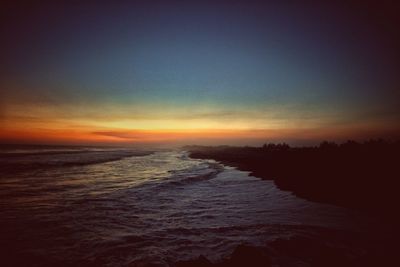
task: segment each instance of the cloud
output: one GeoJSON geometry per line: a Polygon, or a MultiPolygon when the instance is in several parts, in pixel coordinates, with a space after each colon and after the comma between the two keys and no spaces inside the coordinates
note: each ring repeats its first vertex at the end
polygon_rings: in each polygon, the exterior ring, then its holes
{"type": "Polygon", "coordinates": [[[114,131],[94,131],[96,132],[92,132],[92,134],[97,135],[111,137],[119,138],[120,139],[135,140],[139,140],[143,138],[143,135],[139,134],[139,131],[120,132],[114,131]]]}

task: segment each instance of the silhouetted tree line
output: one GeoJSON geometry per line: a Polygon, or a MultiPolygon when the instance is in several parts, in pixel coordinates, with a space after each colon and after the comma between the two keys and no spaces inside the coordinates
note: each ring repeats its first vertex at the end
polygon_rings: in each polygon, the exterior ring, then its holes
{"type": "Polygon", "coordinates": [[[277,144],[267,143],[260,147],[203,147],[197,146],[187,147],[193,158],[211,158],[227,165],[234,166],[246,171],[250,171],[252,175],[265,179],[273,179],[275,183],[280,189],[292,191],[296,195],[310,200],[328,203],[370,211],[375,211],[387,215],[394,214],[400,199],[397,190],[400,176],[398,167],[400,155],[400,142],[387,142],[381,139],[359,142],[351,140],[341,144],[325,141],[318,146],[302,147],[291,147],[285,143],[277,144]]]}

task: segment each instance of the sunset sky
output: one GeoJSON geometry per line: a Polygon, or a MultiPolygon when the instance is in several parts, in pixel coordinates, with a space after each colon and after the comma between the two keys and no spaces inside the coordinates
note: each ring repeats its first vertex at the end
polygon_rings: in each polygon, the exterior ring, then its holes
{"type": "Polygon", "coordinates": [[[197,144],[260,144],[267,141],[306,142],[318,142],[323,139],[335,140],[373,138],[399,138],[400,104],[399,81],[400,59],[399,8],[386,2],[349,4],[296,4],[279,1],[261,4],[254,1],[135,1],[108,1],[82,3],[75,1],[66,2],[34,1],[30,4],[2,4],[0,98],[0,143],[84,144],[140,144],[144,143],[197,144]]]}

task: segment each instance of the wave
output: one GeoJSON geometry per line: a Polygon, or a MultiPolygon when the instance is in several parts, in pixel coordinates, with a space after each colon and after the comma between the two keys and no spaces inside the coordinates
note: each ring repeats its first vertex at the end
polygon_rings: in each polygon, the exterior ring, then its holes
{"type": "Polygon", "coordinates": [[[211,179],[216,177],[219,173],[223,171],[224,169],[223,165],[216,163],[208,162],[198,165],[194,166],[191,168],[179,171],[174,173],[171,177],[164,181],[159,186],[163,187],[176,186],[181,186],[198,182],[211,179]]]}
{"type": "Polygon", "coordinates": [[[16,173],[51,168],[86,165],[102,163],[119,160],[127,157],[140,156],[145,156],[154,153],[154,151],[122,150],[109,149],[105,150],[97,149],[84,149],[50,150],[47,149],[38,151],[34,150],[29,150],[13,152],[8,151],[0,153],[0,171],[3,173],[16,173]]]}
{"type": "Polygon", "coordinates": [[[197,160],[191,160],[185,159],[189,162],[193,162],[184,168],[177,170],[169,170],[166,174],[170,174],[160,179],[149,180],[139,185],[137,185],[130,189],[133,191],[135,196],[141,196],[144,198],[148,198],[154,195],[154,193],[160,192],[166,190],[172,189],[178,187],[189,185],[208,180],[215,178],[216,176],[224,170],[224,166],[218,163],[205,161],[201,162],[197,160]],[[197,162],[194,164],[192,163],[197,162]]]}

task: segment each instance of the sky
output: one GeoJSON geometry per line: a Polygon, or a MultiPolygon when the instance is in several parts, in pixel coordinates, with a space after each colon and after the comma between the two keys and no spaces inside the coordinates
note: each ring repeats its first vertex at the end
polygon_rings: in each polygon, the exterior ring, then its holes
{"type": "Polygon", "coordinates": [[[400,90],[399,85],[400,55],[399,6],[393,1],[345,1],[338,3],[303,1],[52,1],[11,2],[3,4],[1,19],[0,114],[0,143],[96,144],[227,144],[254,145],[270,142],[308,143],[330,140],[381,138],[394,139],[400,137],[400,90]]]}

